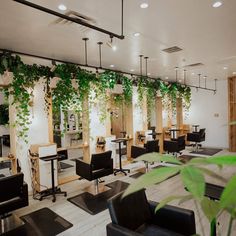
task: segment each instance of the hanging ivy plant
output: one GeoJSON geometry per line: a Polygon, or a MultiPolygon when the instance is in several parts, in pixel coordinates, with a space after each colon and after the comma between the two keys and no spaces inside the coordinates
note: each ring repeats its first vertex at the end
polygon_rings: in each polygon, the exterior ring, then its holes
{"type": "Polygon", "coordinates": [[[159,90],[160,86],[160,81],[158,80],[149,80],[146,85],[147,86],[146,90],[147,104],[147,121],[150,122],[151,120],[151,116],[153,109],[154,105],[155,107],[155,102],[157,91],[159,90]]]}
{"type": "Polygon", "coordinates": [[[72,64],[61,64],[56,66],[56,68],[54,72],[56,77],[60,77],[60,79],[57,84],[56,88],[54,89],[52,93],[53,105],[53,112],[59,114],[61,109],[64,114],[64,129],[62,133],[63,134],[66,130],[67,128],[68,108],[73,100],[74,100],[77,94],[77,90],[73,87],[72,82],[72,77],[73,79],[75,75],[77,71],[77,70],[76,66],[72,64]]]}
{"type": "Polygon", "coordinates": [[[142,76],[138,78],[137,84],[138,100],[138,105],[141,109],[143,106],[144,99],[143,101],[143,99],[146,94],[146,88],[147,82],[147,78],[143,76],[142,76]]]}
{"type": "Polygon", "coordinates": [[[127,77],[123,75],[119,77],[121,78],[120,79],[122,84],[123,92],[124,100],[126,104],[130,104],[132,100],[133,89],[132,86],[132,81],[127,77]]]}

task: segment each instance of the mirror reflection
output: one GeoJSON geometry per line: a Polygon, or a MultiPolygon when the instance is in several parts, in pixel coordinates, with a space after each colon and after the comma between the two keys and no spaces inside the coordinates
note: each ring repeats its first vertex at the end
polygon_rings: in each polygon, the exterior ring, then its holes
{"type": "Polygon", "coordinates": [[[62,109],[53,109],[53,117],[54,137],[54,141],[57,145],[58,151],[60,158],[58,162],[58,178],[62,181],[66,178],[71,177],[76,175],[75,170],[75,159],[83,159],[83,152],[82,145],[83,141],[82,130],[82,118],[80,112],[72,110],[62,111],[62,109]]]}

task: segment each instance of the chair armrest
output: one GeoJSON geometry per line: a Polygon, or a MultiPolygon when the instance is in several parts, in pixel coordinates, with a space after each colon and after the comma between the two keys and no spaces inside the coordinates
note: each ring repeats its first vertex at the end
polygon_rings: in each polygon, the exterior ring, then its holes
{"type": "Polygon", "coordinates": [[[111,223],[106,226],[107,236],[142,236],[142,234],[136,232],[115,224],[111,223]]]}
{"type": "Polygon", "coordinates": [[[173,206],[167,205],[155,213],[155,209],[158,203],[150,201],[149,202],[150,207],[152,214],[152,223],[157,225],[163,228],[165,228],[184,235],[191,235],[196,234],[195,218],[193,210],[189,210],[173,206]]]}
{"type": "Polygon", "coordinates": [[[76,174],[88,180],[92,180],[92,174],[91,165],[79,159],[77,159],[76,162],[76,174]]]}

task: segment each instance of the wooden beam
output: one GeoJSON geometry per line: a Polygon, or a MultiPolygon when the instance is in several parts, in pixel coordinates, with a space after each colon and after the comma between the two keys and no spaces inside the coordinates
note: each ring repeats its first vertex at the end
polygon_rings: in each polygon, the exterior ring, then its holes
{"type": "Polygon", "coordinates": [[[49,105],[48,110],[48,133],[49,143],[53,143],[54,142],[53,131],[53,118],[52,105],[53,107],[52,102],[52,97],[48,98],[47,97],[48,107],[49,105]]]}
{"type": "Polygon", "coordinates": [[[83,160],[89,162],[90,160],[90,144],[89,146],[90,141],[90,137],[89,120],[89,100],[88,95],[87,95],[84,100],[82,106],[82,121],[83,139],[83,143],[85,146],[83,150],[83,160]]]}
{"type": "Polygon", "coordinates": [[[176,98],[176,122],[177,128],[182,130],[183,128],[183,109],[182,98],[176,98]]]}
{"type": "Polygon", "coordinates": [[[163,112],[162,103],[162,98],[160,97],[156,97],[155,103],[156,109],[156,132],[159,133],[160,133],[157,138],[159,139],[160,154],[161,153],[163,153],[163,136],[164,138],[163,129],[163,121],[162,110],[163,112]]]}

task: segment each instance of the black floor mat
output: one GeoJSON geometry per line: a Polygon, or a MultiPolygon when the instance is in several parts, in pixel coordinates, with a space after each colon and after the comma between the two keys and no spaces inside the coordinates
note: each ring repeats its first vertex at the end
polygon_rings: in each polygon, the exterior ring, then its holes
{"type": "Polygon", "coordinates": [[[2,178],[6,176],[2,174],[1,175],[0,173],[0,178],[2,178]]]}
{"type": "Polygon", "coordinates": [[[182,155],[178,157],[178,160],[185,164],[186,163],[190,161],[191,159],[195,158],[199,158],[199,156],[187,155],[182,155]]]}
{"type": "Polygon", "coordinates": [[[60,162],[60,165],[61,169],[65,169],[70,168],[75,166],[62,162],[60,162]]]}
{"type": "Polygon", "coordinates": [[[85,192],[76,196],[66,199],[69,201],[84,210],[90,214],[94,215],[102,211],[107,209],[107,200],[113,196],[125,190],[129,185],[129,184],[118,180],[116,181],[106,185],[107,186],[111,188],[111,189],[105,192],[99,194],[95,196],[87,192],[85,192]]]}
{"type": "Polygon", "coordinates": [[[43,208],[41,209],[33,212],[21,217],[21,219],[25,222],[24,226],[17,229],[12,232],[7,233],[7,236],[54,236],[64,231],[73,226],[72,224],[48,208],[43,208]]]}
{"type": "Polygon", "coordinates": [[[202,148],[198,151],[192,151],[191,153],[203,155],[212,156],[221,151],[222,151],[222,149],[214,148],[202,148]]]}

